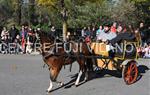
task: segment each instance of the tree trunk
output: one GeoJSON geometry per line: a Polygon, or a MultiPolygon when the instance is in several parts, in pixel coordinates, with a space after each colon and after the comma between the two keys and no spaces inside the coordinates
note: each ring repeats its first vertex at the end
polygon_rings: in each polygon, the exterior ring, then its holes
{"type": "Polygon", "coordinates": [[[28,4],[29,8],[29,24],[34,24],[35,18],[36,20],[35,13],[35,0],[29,0],[29,6],[28,4]]]}
{"type": "Polygon", "coordinates": [[[21,23],[22,15],[22,8],[21,10],[22,6],[22,2],[19,0],[17,2],[17,13],[18,19],[17,17],[18,21],[18,25],[22,24],[21,23]]]}
{"type": "Polygon", "coordinates": [[[60,0],[60,2],[62,10],[61,12],[63,20],[63,41],[66,41],[67,31],[67,19],[68,15],[67,14],[67,8],[66,10],[64,0],[60,0]]]}
{"type": "Polygon", "coordinates": [[[67,31],[67,21],[64,20],[63,23],[63,40],[66,41],[67,31]]]}

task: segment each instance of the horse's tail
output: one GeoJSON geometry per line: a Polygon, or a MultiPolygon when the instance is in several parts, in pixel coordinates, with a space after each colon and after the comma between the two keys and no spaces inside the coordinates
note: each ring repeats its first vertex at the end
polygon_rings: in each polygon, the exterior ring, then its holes
{"type": "Polygon", "coordinates": [[[72,69],[72,64],[70,64],[70,69],[69,69],[71,73],[72,69]]]}

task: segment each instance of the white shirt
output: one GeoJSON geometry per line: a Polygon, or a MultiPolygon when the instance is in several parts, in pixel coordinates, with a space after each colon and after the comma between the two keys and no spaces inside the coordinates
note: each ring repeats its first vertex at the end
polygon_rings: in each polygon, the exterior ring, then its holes
{"type": "Polygon", "coordinates": [[[98,40],[100,40],[104,41],[111,40],[117,36],[116,33],[112,32],[109,31],[108,33],[102,32],[100,32],[98,36],[98,40]]]}

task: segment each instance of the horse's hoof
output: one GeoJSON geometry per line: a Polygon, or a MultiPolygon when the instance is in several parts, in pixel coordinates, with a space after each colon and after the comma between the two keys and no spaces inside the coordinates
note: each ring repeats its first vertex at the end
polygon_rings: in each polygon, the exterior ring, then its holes
{"type": "Polygon", "coordinates": [[[75,87],[78,87],[78,84],[75,84],[75,87]]]}
{"type": "Polygon", "coordinates": [[[60,86],[64,86],[64,82],[63,84],[61,81],[60,86]]]}
{"type": "Polygon", "coordinates": [[[51,92],[46,92],[46,95],[49,95],[50,93],[51,92]]]}
{"type": "Polygon", "coordinates": [[[88,78],[86,76],[84,79],[84,82],[87,82],[88,80],[88,78]]]}
{"type": "Polygon", "coordinates": [[[59,85],[57,86],[63,86],[65,84],[62,82],[57,84],[59,85]]]}
{"type": "Polygon", "coordinates": [[[50,93],[50,90],[47,89],[46,92],[49,93],[50,93]]]}
{"type": "Polygon", "coordinates": [[[83,81],[85,82],[89,81],[87,80],[87,79],[83,81]]]}
{"type": "Polygon", "coordinates": [[[48,92],[50,91],[46,90],[47,93],[50,93],[48,92]]]}

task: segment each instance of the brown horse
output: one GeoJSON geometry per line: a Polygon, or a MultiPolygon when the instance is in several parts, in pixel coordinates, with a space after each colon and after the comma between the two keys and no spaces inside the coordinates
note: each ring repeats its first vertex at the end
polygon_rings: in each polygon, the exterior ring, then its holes
{"type": "MultiPolygon", "coordinates": [[[[51,35],[47,33],[42,31],[38,31],[38,32],[40,39],[41,47],[41,51],[43,58],[44,62],[48,65],[50,73],[50,84],[48,89],[46,90],[49,92],[50,92],[53,86],[52,82],[60,83],[62,86],[63,84],[64,83],[57,81],[57,77],[62,67],[62,66],[66,65],[71,64],[76,60],[79,65],[79,73],[75,83],[76,87],[78,85],[81,77],[84,71],[85,75],[85,81],[87,80],[88,76],[86,65],[85,62],[88,60],[84,57],[83,57],[84,55],[88,55],[87,56],[91,54],[88,48],[86,43],[84,42],[80,43],[80,45],[78,44],[77,46],[76,42],[72,41],[70,41],[71,46],[72,44],[71,50],[72,48],[72,52],[70,53],[66,53],[65,49],[64,51],[64,46],[61,47],[63,48],[58,48],[57,52],[55,52],[56,48],[56,45],[55,38],[51,35]],[[45,48],[45,43],[48,43],[46,50],[45,48]],[[81,54],[83,55],[82,57],[78,56],[81,54]],[[49,52],[50,51],[52,52],[49,52]]],[[[61,40],[60,42],[62,42],[61,40]]]]}

